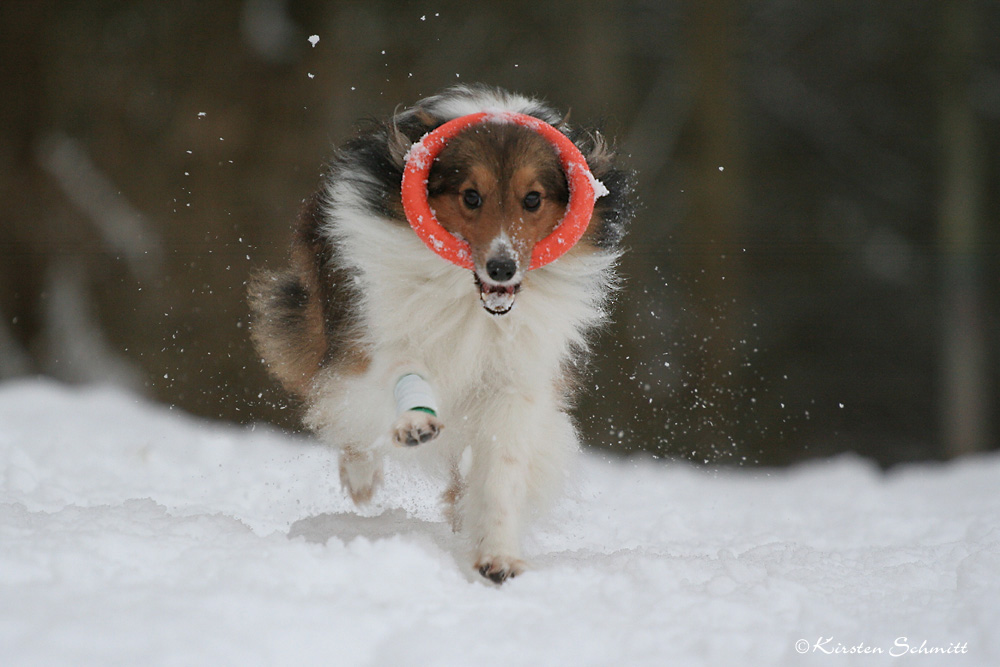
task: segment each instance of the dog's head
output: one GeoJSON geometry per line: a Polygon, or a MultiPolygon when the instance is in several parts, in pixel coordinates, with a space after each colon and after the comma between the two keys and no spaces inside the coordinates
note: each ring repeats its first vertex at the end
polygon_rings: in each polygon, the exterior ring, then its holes
{"type": "Polygon", "coordinates": [[[525,273],[528,269],[535,244],[553,231],[565,214],[569,196],[567,181],[555,149],[535,131],[513,123],[485,123],[470,127],[451,139],[436,160],[428,181],[428,200],[439,222],[447,231],[469,243],[482,302],[486,310],[495,315],[506,314],[511,309],[525,273]]]}
{"type": "MultiPolygon", "coordinates": [[[[535,245],[551,233],[565,215],[569,200],[567,179],[555,148],[540,133],[515,123],[487,122],[465,128],[449,140],[432,164],[428,178],[428,202],[439,223],[452,234],[470,243],[476,281],[485,310],[498,316],[510,311],[530,264],[535,245]]],[[[449,120],[488,109],[531,115],[559,129],[580,149],[594,178],[608,190],[598,199],[584,235],[576,245],[580,250],[616,254],[633,211],[631,174],[617,167],[614,152],[598,129],[569,127],[565,115],[541,102],[487,86],[477,85],[453,87],[393,116],[381,132],[372,136],[373,146],[359,140],[355,165],[368,169],[374,177],[356,178],[357,191],[372,209],[406,225],[400,194],[402,173],[412,145],[449,120]]],[[[345,169],[339,176],[350,179],[350,171],[345,169]]]]}

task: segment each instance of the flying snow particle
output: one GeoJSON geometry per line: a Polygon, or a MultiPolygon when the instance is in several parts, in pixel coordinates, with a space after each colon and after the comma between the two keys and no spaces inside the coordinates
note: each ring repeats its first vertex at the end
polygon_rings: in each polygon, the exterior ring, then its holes
{"type": "Polygon", "coordinates": [[[319,36],[314,34],[309,37],[308,40],[313,48],[315,48],[315,47],[320,40],[319,36]]]}

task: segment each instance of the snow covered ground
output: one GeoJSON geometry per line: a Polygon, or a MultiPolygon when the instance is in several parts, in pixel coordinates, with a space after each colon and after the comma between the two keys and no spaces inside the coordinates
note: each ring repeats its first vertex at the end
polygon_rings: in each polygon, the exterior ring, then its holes
{"type": "Polygon", "coordinates": [[[245,429],[197,420],[111,389],[72,389],[41,380],[0,384],[0,665],[1000,665],[1000,456],[979,457],[947,465],[912,466],[886,475],[854,457],[783,470],[704,470],[685,464],[582,455],[567,497],[533,531],[527,544],[533,570],[499,588],[472,572],[465,549],[441,520],[438,485],[397,464],[377,504],[362,514],[353,509],[339,489],[334,453],[307,441],[264,428],[245,429]]]}

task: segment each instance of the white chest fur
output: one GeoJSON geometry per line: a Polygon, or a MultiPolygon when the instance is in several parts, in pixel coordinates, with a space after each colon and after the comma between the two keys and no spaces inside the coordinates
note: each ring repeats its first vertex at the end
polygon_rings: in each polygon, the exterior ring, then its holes
{"type": "MultiPolygon", "coordinates": [[[[614,256],[604,253],[570,252],[555,263],[528,273],[511,313],[497,317],[483,310],[471,271],[451,265],[428,250],[410,229],[347,206],[338,206],[325,231],[338,250],[338,261],[348,266],[359,286],[362,317],[360,335],[373,361],[387,373],[415,371],[426,375],[439,393],[444,407],[482,392],[509,391],[536,392],[543,386],[545,391],[573,352],[586,348],[586,333],[604,318],[604,307],[613,277],[614,256]]],[[[350,193],[340,192],[337,198],[343,204],[350,193]]],[[[389,384],[397,378],[385,377],[389,384]]]]}

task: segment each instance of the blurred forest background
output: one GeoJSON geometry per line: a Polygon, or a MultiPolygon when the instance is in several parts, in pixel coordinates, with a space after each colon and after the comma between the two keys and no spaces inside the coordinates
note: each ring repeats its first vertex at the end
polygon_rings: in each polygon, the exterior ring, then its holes
{"type": "Polygon", "coordinates": [[[290,226],[302,199],[314,190],[332,146],[352,136],[359,119],[382,115],[455,83],[482,81],[546,98],[580,123],[602,122],[638,174],[640,207],[622,267],[627,280],[612,325],[602,338],[578,417],[591,446],[717,463],[778,465],[852,449],[885,464],[942,458],[998,447],[1000,375],[1000,3],[984,1],[738,0],[541,2],[245,0],[91,1],[7,0],[0,5],[0,194],[0,378],[44,373],[69,382],[112,381],[199,415],[247,422],[265,420],[296,429],[295,409],[264,373],[247,340],[244,283],[252,269],[285,261],[290,226]]]}

